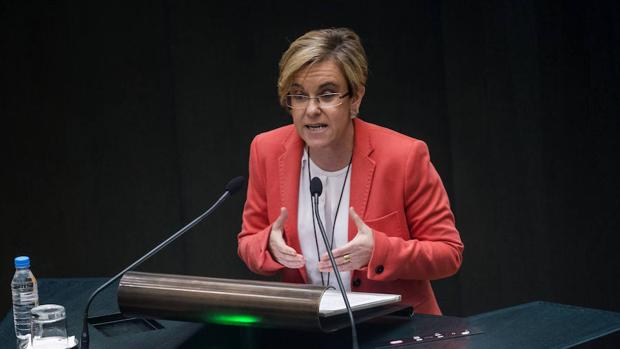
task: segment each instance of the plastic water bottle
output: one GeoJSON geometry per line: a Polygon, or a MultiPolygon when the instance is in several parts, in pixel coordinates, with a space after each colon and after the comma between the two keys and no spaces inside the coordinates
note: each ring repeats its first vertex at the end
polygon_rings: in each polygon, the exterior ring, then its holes
{"type": "Polygon", "coordinates": [[[28,256],[21,256],[15,258],[14,262],[16,270],[11,283],[15,331],[18,340],[28,339],[31,331],[31,314],[30,312],[32,308],[39,305],[37,282],[33,274],[30,269],[30,260],[28,256]]]}

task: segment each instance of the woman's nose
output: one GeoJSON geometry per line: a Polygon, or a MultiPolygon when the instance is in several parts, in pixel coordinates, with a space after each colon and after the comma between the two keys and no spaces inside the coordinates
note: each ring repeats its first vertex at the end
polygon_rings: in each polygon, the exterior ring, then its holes
{"type": "Polygon", "coordinates": [[[310,116],[315,116],[320,115],[321,111],[319,102],[318,98],[311,98],[313,99],[309,99],[308,104],[306,108],[306,113],[310,116]]]}

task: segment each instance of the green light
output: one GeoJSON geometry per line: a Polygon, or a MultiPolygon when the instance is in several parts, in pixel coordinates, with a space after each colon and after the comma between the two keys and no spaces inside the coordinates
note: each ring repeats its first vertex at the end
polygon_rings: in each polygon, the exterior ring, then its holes
{"type": "Polygon", "coordinates": [[[205,317],[206,322],[218,324],[223,325],[248,326],[260,322],[260,318],[255,316],[238,314],[213,314],[205,317]]]}

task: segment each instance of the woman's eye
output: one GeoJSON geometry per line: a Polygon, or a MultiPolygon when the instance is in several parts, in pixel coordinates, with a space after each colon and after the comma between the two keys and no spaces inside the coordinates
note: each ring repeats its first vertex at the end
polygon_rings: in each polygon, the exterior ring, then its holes
{"type": "Polygon", "coordinates": [[[325,102],[330,102],[334,100],[336,98],[337,94],[333,94],[329,93],[331,94],[324,94],[320,96],[320,99],[325,102]]]}

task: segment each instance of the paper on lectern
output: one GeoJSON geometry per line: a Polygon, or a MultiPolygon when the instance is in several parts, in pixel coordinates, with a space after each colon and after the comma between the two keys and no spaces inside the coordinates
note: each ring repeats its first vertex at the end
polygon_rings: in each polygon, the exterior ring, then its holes
{"type": "MultiPolygon", "coordinates": [[[[400,302],[402,295],[394,294],[368,293],[362,292],[346,292],[352,309],[353,310],[365,309],[400,302]]],[[[339,290],[330,289],[325,291],[321,300],[319,310],[319,314],[322,316],[328,316],[340,314],[346,312],[346,307],[342,295],[339,290]]]]}

